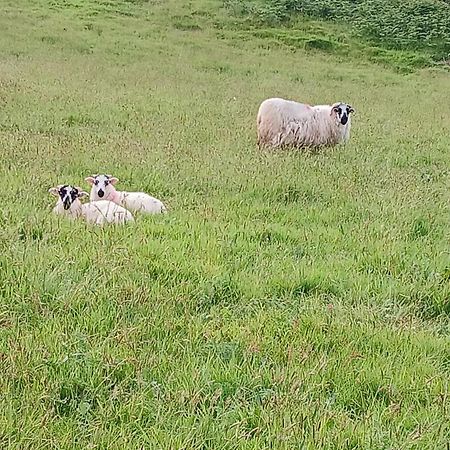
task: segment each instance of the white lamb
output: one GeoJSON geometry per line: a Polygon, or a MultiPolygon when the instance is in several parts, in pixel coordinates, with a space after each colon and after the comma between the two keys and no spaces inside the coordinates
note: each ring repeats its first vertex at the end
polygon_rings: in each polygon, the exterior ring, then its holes
{"type": "Polygon", "coordinates": [[[132,222],[134,221],[132,214],[124,208],[110,201],[103,200],[82,204],[79,199],[89,195],[80,188],[69,185],[58,185],[57,187],[51,188],[48,191],[59,199],[53,211],[56,214],[66,216],[73,219],[83,218],[86,222],[102,226],[106,223],[122,224],[129,221],[132,222]]]}
{"type": "Polygon", "coordinates": [[[86,178],[85,181],[89,183],[92,186],[90,196],[90,201],[97,201],[102,199],[109,200],[124,207],[129,210],[135,212],[142,212],[152,214],[163,213],[167,212],[165,205],[159,200],[143,192],[133,192],[117,191],[114,186],[119,180],[111,175],[94,175],[86,178]]]}
{"type": "Polygon", "coordinates": [[[350,115],[355,110],[349,105],[341,102],[330,105],[319,105],[313,106],[279,98],[271,98],[262,102],[258,111],[257,120],[258,144],[260,148],[264,146],[275,147],[291,146],[301,148],[329,146],[347,142],[350,136],[351,120],[350,115]]]}

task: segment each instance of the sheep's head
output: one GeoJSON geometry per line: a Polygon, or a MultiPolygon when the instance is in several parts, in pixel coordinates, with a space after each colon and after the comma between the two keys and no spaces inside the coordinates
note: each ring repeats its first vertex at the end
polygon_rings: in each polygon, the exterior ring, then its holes
{"type": "Polygon", "coordinates": [[[334,114],[338,122],[343,125],[346,125],[349,119],[350,115],[350,114],[355,112],[352,106],[348,104],[340,102],[334,104],[333,103],[331,112],[332,116],[334,114]]]}
{"type": "Polygon", "coordinates": [[[88,196],[88,193],[84,191],[79,187],[75,187],[70,185],[59,185],[56,187],[50,188],[49,191],[51,194],[59,198],[61,201],[65,210],[69,210],[73,203],[79,198],[83,197],[88,196]]]}
{"type": "Polygon", "coordinates": [[[89,183],[92,187],[92,192],[95,194],[96,198],[105,199],[109,199],[111,194],[115,191],[114,185],[120,180],[110,175],[101,174],[99,175],[95,175],[85,178],[85,181],[89,183]]]}

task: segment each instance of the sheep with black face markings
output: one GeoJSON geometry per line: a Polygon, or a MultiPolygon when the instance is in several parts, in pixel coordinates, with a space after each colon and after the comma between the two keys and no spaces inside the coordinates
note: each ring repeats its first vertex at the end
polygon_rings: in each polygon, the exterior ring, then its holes
{"type": "Polygon", "coordinates": [[[300,148],[309,148],[325,146],[332,146],[347,142],[350,136],[351,120],[350,114],[354,112],[353,106],[340,102],[330,105],[319,105],[313,106],[279,98],[270,98],[261,103],[257,116],[258,147],[279,147],[290,146],[300,148]]]}
{"type": "Polygon", "coordinates": [[[48,189],[50,193],[58,198],[57,203],[53,210],[55,214],[65,216],[74,219],[81,218],[90,224],[103,225],[106,223],[123,224],[128,221],[133,222],[134,220],[132,214],[124,208],[110,201],[103,200],[82,204],[80,198],[90,195],[80,188],[69,185],[59,185],[56,187],[48,189]]]}
{"type": "Polygon", "coordinates": [[[115,188],[115,184],[120,180],[110,175],[106,175],[95,175],[85,178],[85,181],[89,183],[92,186],[90,196],[91,201],[97,201],[102,199],[111,201],[133,212],[140,212],[152,214],[163,213],[167,212],[165,205],[159,200],[143,192],[133,192],[117,191],[115,188]]]}

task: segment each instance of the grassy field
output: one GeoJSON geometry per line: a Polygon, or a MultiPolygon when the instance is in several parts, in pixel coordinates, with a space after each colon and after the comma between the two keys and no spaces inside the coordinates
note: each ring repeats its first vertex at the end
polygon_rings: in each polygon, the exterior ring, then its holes
{"type": "Polygon", "coordinates": [[[442,70],[430,69],[403,75],[359,59],[310,50],[294,50],[266,37],[251,37],[239,31],[240,23],[218,0],[84,1],[4,0],[0,8],[0,166],[1,174],[0,247],[0,449],[368,449],[447,449],[450,441],[450,358],[449,153],[450,76],[442,70]],[[270,96],[289,97],[311,103],[346,101],[356,108],[350,145],[311,156],[292,152],[262,153],[256,147],[255,115],[260,102],[270,96]],[[85,184],[84,177],[100,171],[119,177],[118,189],[147,191],[165,201],[171,210],[166,216],[139,217],[132,227],[98,229],[52,217],[53,199],[46,190],[59,183],[85,184]]]}
{"type": "Polygon", "coordinates": [[[450,0],[341,0],[337,2],[333,0],[223,0],[228,9],[238,17],[245,17],[249,23],[272,24],[271,29],[263,31],[279,41],[287,43],[292,46],[315,46],[328,51],[345,55],[358,53],[368,59],[390,65],[402,71],[408,71],[414,68],[440,64],[448,66],[450,62],[450,0]],[[312,22],[311,17],[321,21],[317,23],[312,22]]]}

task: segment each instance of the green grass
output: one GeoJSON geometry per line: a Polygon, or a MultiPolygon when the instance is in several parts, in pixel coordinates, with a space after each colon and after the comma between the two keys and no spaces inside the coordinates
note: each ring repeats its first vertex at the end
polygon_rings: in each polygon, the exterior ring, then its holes
{"type": "Polygon", "coordinates": [[[266,37],[242,37],[239,23],[215,0],[133,2],[8,0],[0,8],[0,144],[1,148],[0,279],[0,448],[4,449],[371,449],[445,449],[449,442],[450,280],[449,237],[449,102],[444,99],[450,88],[448,73],[429,69],[404,76],[362,60],[347,60],[331,52],[292,49],[271,44],[266,37]],[[357,109],[349,145],[310,156],[291,152],[261,153],[256,146],[255,115],[260,102],[269,96],[284,96],[312,103],[347,101],[357,109]],[[117,175],[120,189],[148,191],[168,203],[169,215],[138,218],[134,226],[98,229],[52,217],[53,198],[46,191],[60,182],[84,185],[83,177],[100,171],[117,175]]]}
{"type": "Polygon", "coordinates": [[[301,46],[313,42],[319,43],[321,48],[327,48],[344,55],[358,57],[362,55],[374,61],[395,67],[404,71],[435,64],[443,64],[448,66],[450,59],[450,2],[443,0],[343,0],[338,2],[331,0],[222,0],[228,9],[237,16],[245,17],[246,24],[272,26],[271,33],[280,41],[293,46],[301,46]],[[318,26],[310,18],[323,21],[318,26]]]}

